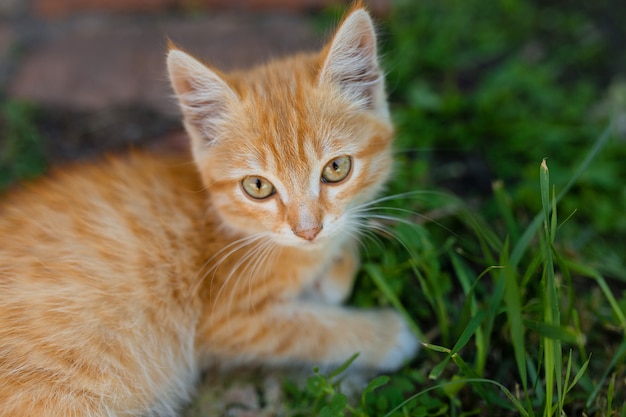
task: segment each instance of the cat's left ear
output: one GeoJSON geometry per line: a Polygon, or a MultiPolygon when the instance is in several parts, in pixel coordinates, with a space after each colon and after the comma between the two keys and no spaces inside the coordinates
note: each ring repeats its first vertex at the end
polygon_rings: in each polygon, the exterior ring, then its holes
{"type": "Polygon", "coordinates": [[[351,102],[364,109],[372,110],[385,119],[389,119],[389,114],[384,85],[384,76],[379,64],[378,60],[375,29],[371,18],[366,10],[358,8],[350,13],[343,21],[330,44],[326,49],[326,56],[319,78],[319,83],[332,83],[339,87],[342,94],[351,102]]]}
{"type": "Polygon", "coordinates": [[[167,66],[171,82],[178,98],[181,109],[183,113],[185,126],[192,140],[194,153],[202,152],[222,136],[223,126],[227,124],[230,116],[230,111],[238,101],[237,95],[224,79],[223,75],[211,69],[191,56],[170,44],[170,48],[167,58],[167,66]]]}

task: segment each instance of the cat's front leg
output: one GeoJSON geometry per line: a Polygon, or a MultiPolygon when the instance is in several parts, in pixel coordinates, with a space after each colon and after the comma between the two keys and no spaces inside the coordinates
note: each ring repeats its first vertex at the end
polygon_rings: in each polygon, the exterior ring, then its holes
{"type": "Polygon", "coordinates": [[[302,299],[325,304],[332,304],[337,305],[343,303],[352,292],[354,281],[359,265],[359,254],[356,245],[350,244],[339,253],[331,258],[327,266],[315,276],[311,284],[304,288],[301,295],[302,299]]]}
{"type": "Polygon", "coordinates": [[[356,353],[360,353],[354,364],[358,367],[370,368],[382,371],[396,370],[417,353],[419,343],[405,320],[393,310],[360,310],[296,300],[291,302],[280,302],[245,312],[241,311],[230,315],[226,321],[214,322],[212,326],[202,329],[199,333],[208,355],[224,363],[270,363],[282,365],[304,363],[321,366],[338,366],[356,353]]]}

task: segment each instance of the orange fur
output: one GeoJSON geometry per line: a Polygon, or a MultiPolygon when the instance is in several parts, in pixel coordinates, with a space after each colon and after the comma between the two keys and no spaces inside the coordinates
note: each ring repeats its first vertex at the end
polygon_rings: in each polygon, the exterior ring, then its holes
{"type": "Polygon", "coordinates": [[[366,12],[355,6],[331,42],[321,53],[297,55],[246,71],[223,74],[207,67],[171,45],[167,61],[171,79],[181,104],[195,162],[139,153],[57,171],[42,180],[10,191],[0,204],[0,416],[172,416],[189,396],[200,369],[211,362],[337,365],[358,351],[360,366],[392,371],[415,354],[417,343],[401,316],[390,310],[361,311],[338,305],[347,297],[358,262],[356,246],[364,208],[381,190],[390,173],[392,133],[371,21],[366,12]],[[352,167],[343,179],[333,183],[322,178],[325,168],[339,157],[348,157],[352,167]],[[274,193],[261,200],[247,195],[241,181],[250,176],[253,184],[270,183],[274,193]]]}

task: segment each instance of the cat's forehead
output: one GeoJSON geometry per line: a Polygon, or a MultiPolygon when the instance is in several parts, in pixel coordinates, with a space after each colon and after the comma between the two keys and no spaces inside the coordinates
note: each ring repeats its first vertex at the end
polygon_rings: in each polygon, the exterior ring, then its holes
{"type": "Polygon", "coordinates": [[[280,180],[296,187],[304,186],[319,176],[324,165],[334,158],[344,155],[353,156],[359,154],[368,142],[368,134],[363,134],[364,128],[361,117],[350,109],[349,103],[318,82],[319,63],[311,55],[276,62],[244,72],[232,74],[229,82],[240,98],[237,108],[229,122],[225,139],[221,144],[221,175],[236,179],[246,175],[259,175],[280,180]]]}
{"type": "Polygon", "coordinates": [[[259,114],[247,121],[248,128],[240,131],[237,140],[243,146],[238,149],[243,150],[237,157],[245,167],[256,171],[260,174],[270,172],[280,176],[295,178],[304,175],[311,169],[316,169],[329,158],[347,153],[351,153],[354,146],[349,146],[349,138],[342,139],[338,131],[330,120],[324,127],[313,123],[304,114],[282,113],[270,111],[259,114]]]}
{"type": "Polygon", "coordinates": [[[249,75],[244,81],[239,83],[241,99],[241,108],[238,116],[237,131],[240,140],[248,142],[253,149],[248,154],[249,158],[260,163],[267,160],[279,159],[286,165],[327,158],[335,154],[354,150],[356,145],[350,124],[351,118],[345,104],[328,92],[321,89],[317,83],[313,64],[295,66],[284,63],[288,70],[279,66],[265,67],[249,75]]]}
{"type": "Polygon", "coordinates": [[[226,151],[228,155],[219,161],[225,167],[220,171],[222,176],[238,181],[249,175],[258,175],[266,178],[279,188],[284,187],[281,191],[283,197],[290,195],[293,190],[306,191],[314,191],[316,183],[323,167],[331,158],[348,153],[338,138],[324,132],[324,129],[306,128],[299,123],[293,122],[280,125],[278,123],[271,128],[245,131],[240,131],[233,144],[226,151]],[[248,134],[242,137],[241,133],[248,134]]]}

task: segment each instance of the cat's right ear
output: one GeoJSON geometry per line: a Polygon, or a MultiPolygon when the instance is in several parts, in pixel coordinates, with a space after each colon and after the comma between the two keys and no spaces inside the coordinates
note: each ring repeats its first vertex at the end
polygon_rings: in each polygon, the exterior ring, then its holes
{"type": "Polygon", "coordinates": [[[361,108],[374,111],[385,120],[389,120],[389,114],[384,85],[384,76],[378,61],[376,34],[373,22],[368,12],[362,6],[358,0],[338,28],[335,35],[325,51],[325,59],[319,75],[319,82],[334,84],[346,99],[361,108]]]}
{"type": "Polygon", "coordinates": [[[184,118],[185,126],[191,138],[194,152],[199,151],[218,140],[222,133],[222,127],[227,121],[229,110],[238,100],[238,96],[216,71],[212,70],[188,54],[170,45],[170,49],[167,56],[167,66],[170,80],[179,102],[184,118]]]}

